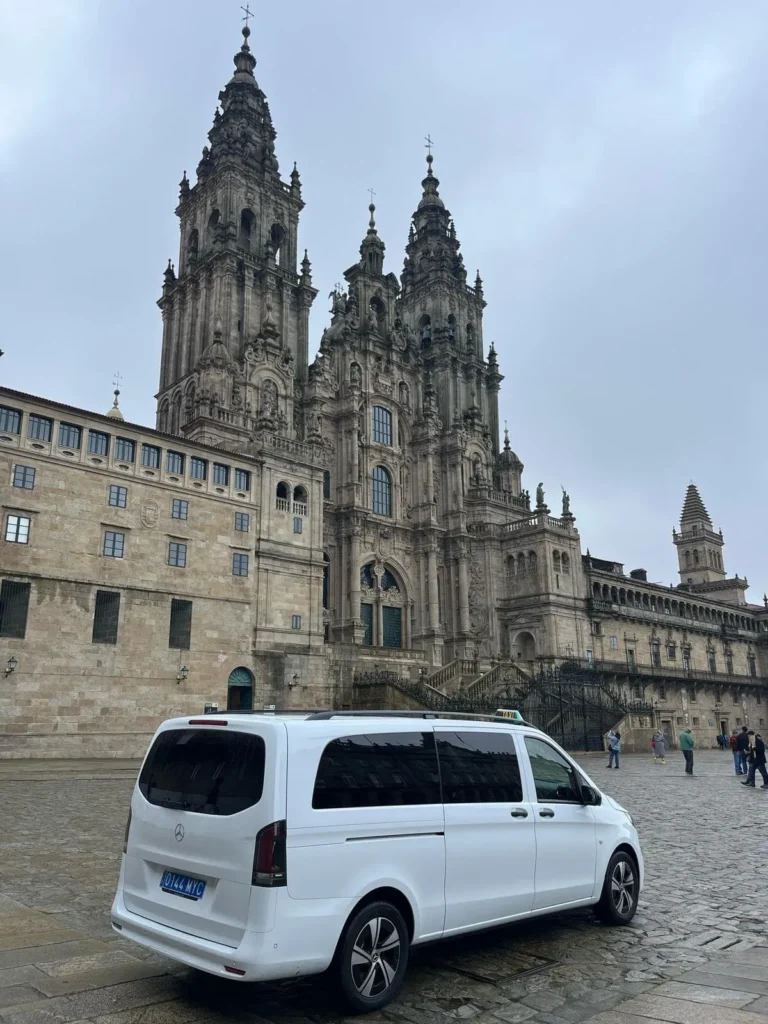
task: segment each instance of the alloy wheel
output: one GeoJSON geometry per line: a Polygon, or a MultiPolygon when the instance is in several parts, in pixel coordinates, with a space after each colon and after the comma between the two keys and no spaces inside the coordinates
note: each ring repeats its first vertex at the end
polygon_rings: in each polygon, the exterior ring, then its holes
{"type": "Polygon", "coordinates": [[[401,954],[401,939],[396,925],[386,917],[375,917],[367,921],[356,938],[351,957],[351,970],[353,983],[360,995],[369,998],[379,997],[390,987],[396,976],[401,954]]]}
{"type": "Polygon", "coordinates": [[[636,884],[634,871],[630,862],[626,859],[621,859],[616,863],[611,876],[611,897],[615,910],[620,917],[626,917],[632,909],[634,901],[636,884]]]}

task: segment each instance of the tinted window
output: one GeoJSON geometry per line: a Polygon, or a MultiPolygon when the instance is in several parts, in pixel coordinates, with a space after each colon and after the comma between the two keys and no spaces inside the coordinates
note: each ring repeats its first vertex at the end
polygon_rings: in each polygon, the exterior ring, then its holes
{"type": "Polygon", "coordinates": [[[437,733],[436,737],[443,788],[444,803],[507,802],[520,802],[523,798],[521,777],[513,737],[507,733],[480,733],[472,731],[466,732],[437,733]]]}
{"type": "Polygon", "coordinates": [[[432,733],[390,733],[348,736],[330,742],[323,752],[318,769],[313,796],[313,807],[318,809],[425,804],[440,803],[439,771],[432,733]]]}
{"type": "Polygon", "coordinates": [[[262,797],[266,746],[260,737],[228,730],[198,729],[182,729],[163,732],[157,737],[142,769],[138,786],[148,802],[160,806],[208,814],[231,815],[257,804],[262,797]]]}
{"type": "Polygon", "coordinates": [[[52,433],[52,421],[48,418],[35,415],[28,416],[28,438],[44,441],[50,441],[52,433]]]}
{"type": "Polygon", "coordinates": [[[30,591],[30,584],[8,580],[3,580],[0,586],[0,636],[10,638],[25,639],[30,591]]]}
{"type": "Polygon", "coordinates": [[[65,447],[79,449],[81,444],[81,431],[80,427],[71,424],[61,423],[59,431],[59,445],[65,447]]]}
{"type": "Polygon", "coordinates": [[[191,639],[191,622],[193,605],[192,601],[177,599],[172,599],[171,606],[169,637],[169,648],[180,649],[190,649],[191,639]]]}
{"type": "Polygon", "coordinates": [[[536,794],[539,801],[553,802],[560,801],[582,803],[574,769],[554,748],[544,741],[533,737],[524,737],[530,761],[536,788],[536,794]]]}

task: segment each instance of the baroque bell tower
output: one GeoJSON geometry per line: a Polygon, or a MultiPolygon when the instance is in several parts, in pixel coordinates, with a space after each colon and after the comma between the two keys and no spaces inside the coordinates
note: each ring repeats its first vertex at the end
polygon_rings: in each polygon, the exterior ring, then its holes
{"type": "Polygon", "coordinates": [[[184,172],[176,212],[181,224],[178,273],[169,262],[159,304],[163,318],[163,343],[157,413],[157,429],[228,448],[242,449],[255,432],[267,431],[293,438],[301,431],[298,404],[294,402],[295,384],[307,380],[309,313],[315,295],[307,253],[298,269],[298,222],[303,205],[299,174],[295,164],[288,183],[281,179],[274,145],[276,136],[267,99],[254,77],[256,62],[249,45],[250,29],[243,27],[243,44],[234,57],[235,71],[220,96],[193,186],[184,172]]]}

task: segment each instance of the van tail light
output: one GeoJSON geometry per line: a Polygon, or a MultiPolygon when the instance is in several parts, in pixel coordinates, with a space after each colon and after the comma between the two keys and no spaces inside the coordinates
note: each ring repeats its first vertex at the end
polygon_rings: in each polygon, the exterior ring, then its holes
{"type": "Polygon", "coordinates": [[[271,887],[285,886],[287,882],[286,843],[286,820],[281,820],[273,823],[260,830],[256,838],[252,877],[252,886],[271,887]]]}
{"type": "Polygon", "coordinates": [[[129,808],[128,815],[125,828],[124,836],[124,840],[123,853],[127,853],[127,848],[130,829],[132,817],[132,812],[130,806],[129,808]]]}

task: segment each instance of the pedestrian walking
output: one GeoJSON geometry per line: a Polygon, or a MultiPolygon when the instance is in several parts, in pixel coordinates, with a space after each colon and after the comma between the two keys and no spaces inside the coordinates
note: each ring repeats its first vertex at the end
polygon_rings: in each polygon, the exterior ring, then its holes
{"type": "Polygon", "coordinates": [[[695,742],[689,727],[680,734],[680,748],[683,753],[685,760],[685,772],[689,775],[693,775],[693,762],[694,758],[693,753],[695,742]]]}
{"type": "Polygon", "coordinates": [[[654,764],[660,762],[665,765],[665,755],[666,751],[665,738],[663,734],[659,729],[653,735],[651,743],[653,748],[654,756],[654,764]]]}
{"type": "Polygon", "coordinates": [[[611,730],[608,737],[608,762],[607,767],[619,769],[621,735],[619,731],[615,731],[611,730]]]}
{"type": "Polygon", "coordinates": [[[763,784],[761,788],[768,789],[768,773],[766,770],[766,757],[765,744],[760,734],[753,732],[751,729],[748,733],[751,740],[751,744],[749,754],[749,769],[747,777],[741,784],[746,786],[755,787],[755,775],[758,770],[763,778],[763,784]]]}
{"type": "Polygon", "coordinates": [[[736,744],[736,749],[738,754],[737,767],[737,774],[748,775],[747,758],[750,745],[750,738],[748,734],[748,728],[745,724],[737,735],[736,744]]]}
{"type": "Polygon", "coordinates": [[[729,746],[734,758],[734,764],[735,774],[737,775],[741,774],[739,764],[739,752],[737,747],[738,733],[735,728],[729,738],[729,746]]]}

